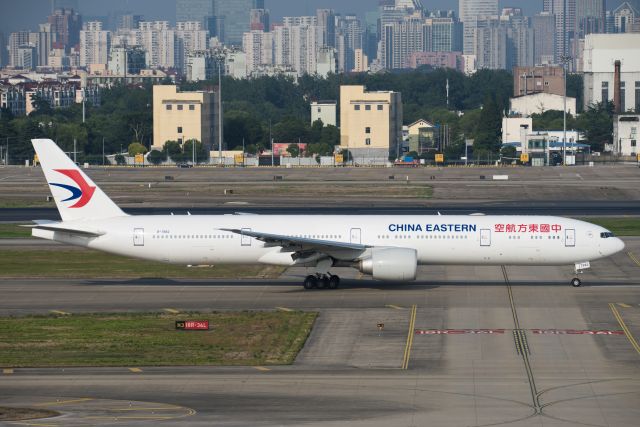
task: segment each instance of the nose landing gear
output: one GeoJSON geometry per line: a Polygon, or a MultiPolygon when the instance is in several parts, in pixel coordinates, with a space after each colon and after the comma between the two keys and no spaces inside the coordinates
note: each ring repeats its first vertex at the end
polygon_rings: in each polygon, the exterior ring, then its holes
{"type": "Polygon", "coordinates": [[[578,278],[576,277],[571,280],[571,286],[576,287],[580,287],[582,284],[581,280],[578,278]]]}
{"type": "Polygon", "coordinates": [[[312,275],[308,275],[305,279],[303,283],[304,288],[308,290],[317,288],[318,289],[337,289],[340,283],[340,279],[338,275],[324,274],[318,274],[312,275]]]}

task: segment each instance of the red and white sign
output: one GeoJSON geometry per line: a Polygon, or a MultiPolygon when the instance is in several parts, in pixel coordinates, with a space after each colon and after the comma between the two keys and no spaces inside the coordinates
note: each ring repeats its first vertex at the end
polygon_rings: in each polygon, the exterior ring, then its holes
{"type": "Polygon", "coordinates": [[[176,329],[181,330],[209,330],[209,320],[188,320],[186,321],[176,321],[176,329]]]}
{"type": "Polygon", "coordinates": [[[533,329],[530,331],[534,334],[549,335],[624,335],[624,331],[618,330],[581,330],[567,329],[563,330],[551,329],[533,329]]]}

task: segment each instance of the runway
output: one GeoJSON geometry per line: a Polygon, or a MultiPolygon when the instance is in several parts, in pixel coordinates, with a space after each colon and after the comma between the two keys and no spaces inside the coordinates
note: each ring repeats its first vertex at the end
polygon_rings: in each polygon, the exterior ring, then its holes
{"type": "MultiPolygon", "coordinates": [[[[134,215],[184,215],[188,212],[195,215],[211,215],[232,214],[238,212],[271,215],[280,214],[329,215],[434,215],[439,213],[445,215],[466,215],[474,213],[482,213],[496,215],[548,215],[571,216],[608,216],[637,215],[640,210],[640,200],[627,200],[625,201],[537,201],[501,202],[481,202],[471,201],[452,203],[437,201],[424,202],[418,205],[407,203],[391,205],[383,203],[367,205],[345,202],[327,207],[263,207],[252,204],[224,204],[214,207],[134,207],[122,208],[126,213],[134,215]]],[[[60,220],[57,208],[51,207],[13,208],[0,208],[0,222],[27,222],[37,219],[60,220]]]]}
{"type": "Polygon", "coordinates": [[[299,283],[305,269],[292,269],[274,281],[210,281],[150,279],[134,280],[3,280],[0,286],[0,315],[59,312],[195,310],[313,310],[321,313],[305,347],[292,366],[234,367],[151,367],[28,369],[4,367],[0,380],[0,405],[39,405],[62,412],[65,418],[40,421],[47,425],[204,425],[417,426],[571,426],[628,426],[637,424],[640,382],[640,284],[636,278],[640,265],[636,262],[640,249],[640,238],[626,238],[627,250],[607,260],[593,262],[591,272],[583,276],[584,288],[574,289],[567,284],[572,274],[571,267],[420,267],[418,283],[386,284],[358,279],[357,271],[339,271],[345,279],[342,287],[334,291],[304,291],[299,283]]]}

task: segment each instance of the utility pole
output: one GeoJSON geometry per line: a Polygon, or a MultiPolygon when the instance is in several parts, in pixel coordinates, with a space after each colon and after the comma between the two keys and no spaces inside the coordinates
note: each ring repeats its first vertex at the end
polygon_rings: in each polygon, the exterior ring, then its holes
{"type": "Polygon", "coordinates": [[[77,141],[75,137],[74,140],[74,147],[73,151],[74,157],[74,163],[77,164],[77,151],[76,146],[77,148],[77,141]]]}
{"type": "Polygon", "coordinates": [[[563,166],[566,166],[567,148],[566,150],[567,128],[567,64],[572,58],[566,55],[562,57],[563,67],[564,94],[563,101],[564,105],[563,110],[563,166]]]}
{"type": "Polygon", "coordinates": [[[449,80],[447,77],[446,82],[446,99],[447,109],[449,109],[449,91],[450,87],[449,84],[449,80]]]}
{"type": "Polygon", "coordinates": [[[219,164],[222,165],[222,148],[223,130],[222,125],[223,127],[222,114],[223,114],[222,109],[222,95],[221,76],[222,58],[221,55],[218,59],[218,95],[219,99],[218,106],[218,127],[219,127],[218,131],[219,135],[218,134],[219,140],[219,164]]]}
{"type": "Polygon", "coordinates": [[[242,165],[244,168],[245,164],[245,140],[243,136],[242,143],[242,165]]]}
{"type": "Polygon", "coordinates": [[[83,88],[81,89],[82,93],[82,122],[84,125],[85,121],[85,89],[83,88]]]}
{"type": "Polygon", "coordinates": [[[105,139],[106,138],[102,137],[102,163],[104,167],[105,165],[105,139]]]}

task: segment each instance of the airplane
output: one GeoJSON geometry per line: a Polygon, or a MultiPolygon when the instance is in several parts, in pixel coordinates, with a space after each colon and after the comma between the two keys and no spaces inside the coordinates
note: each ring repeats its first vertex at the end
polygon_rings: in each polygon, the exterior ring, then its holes
{"type": "Polygon", "coordinates": [[[554,216],[420,215],[407,216],[359,215],[266,215],[244,214],[208,215],[127,215],[50,139],[33,139],[33,144],[62,221],[33,221],[32,236],[129,257],[182,265],[253,264],[311,267],[315,273],[304,277],[304,289],[322,288],[335,289],[340,285],[340,278],[330,272],[333,267],[353,267],[376,280],[395,282],[415,281],[418,265],[526,265],[537,266],[574,265],[576,275],[569,283],[575,287],[582,286],[577,274],[590,266],[590,261],[608,257],[624,249],[625,244],[607,229],[584,221],[554,216]]]}

